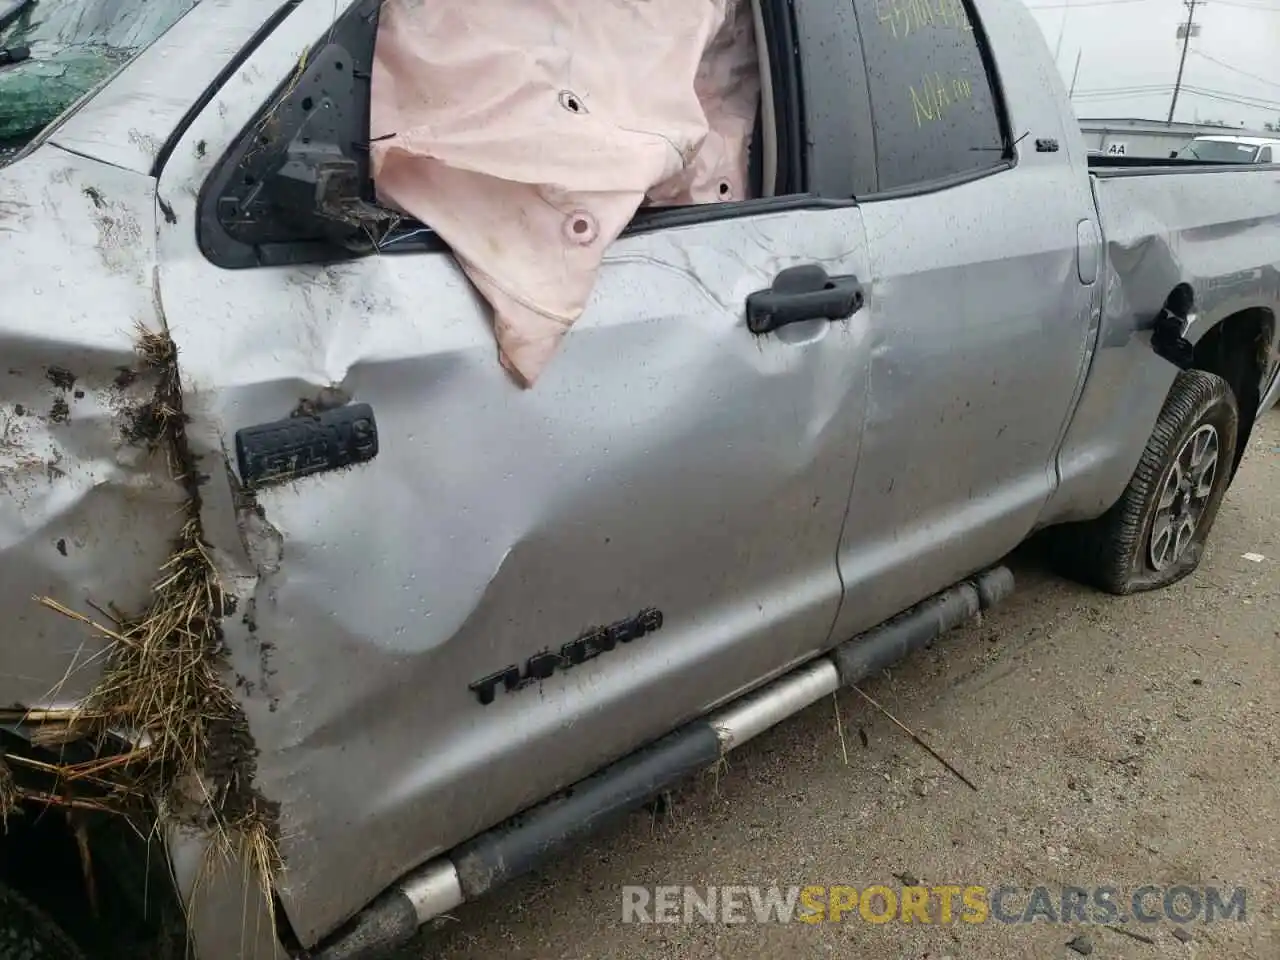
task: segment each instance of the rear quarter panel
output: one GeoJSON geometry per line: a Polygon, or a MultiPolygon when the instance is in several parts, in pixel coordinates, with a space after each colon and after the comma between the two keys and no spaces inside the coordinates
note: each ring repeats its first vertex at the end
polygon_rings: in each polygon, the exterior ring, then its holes
{"type": "MultiPolygon", "coordinates": [[[[1179,283],[1189,283],[1195,294],[1198,317],[1186,336],[1195,343],[1219,322],[1246,309],[1263,308],[1275,316],[1280,309],[1280,167],[1178,172],[1133,170],[1092,178],[1104,240],[1104,289],[1101,328],[1085,387],[1059,457],[1061,485],[1046,511],[1045,522],[1085,519],[1101,514],[1119,497],[1131,476],[1178,370],[1150,349],[1150,327],[1169,294],[1179,283]]],[[[1276,349],[1274,323],[1267,378],[1274,382],[1276,349]]]]}

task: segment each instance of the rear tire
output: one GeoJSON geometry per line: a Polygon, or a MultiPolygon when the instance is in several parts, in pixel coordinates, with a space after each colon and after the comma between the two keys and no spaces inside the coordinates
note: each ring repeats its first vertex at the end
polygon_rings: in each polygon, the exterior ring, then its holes
{"type": "Polygon", "coordinates": [[[1094,520],[1049,530],[1050,552],[1064,574],[1114,594],[1123,595],[1168,586],[1195,571],[1203,555],[1204,546],[1233,473],[1239,420],[1235,395],[1222,377],[1199,370],[1186,370],[1177,376],[1134,474],[1121,497],[1106,514],[1094,520]]]}
{"type": "Polygon", "coordinates": [[[86,960],[84,954],[52,919],[31,903],[7,887],[0,886],[0,960],[86,960]]]}

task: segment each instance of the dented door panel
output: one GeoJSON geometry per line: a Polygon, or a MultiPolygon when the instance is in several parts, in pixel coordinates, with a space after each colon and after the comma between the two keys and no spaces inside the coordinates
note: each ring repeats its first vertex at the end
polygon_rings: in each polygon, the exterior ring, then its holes
{"type": "MultiPolygon", "coordinates": [[[[769,266],[655,237],[619,244],[600,278],[597,300],[535,391],[518,391],[500,369],[474,297],[447,258],[384,258],[342,267],[303,270],[270,301],[249,276],[223,292],[221,325],[191,304],[167,312],[185,361],[187,415],[215,429],[201,436],[209,472],[227,471],[224,446],[237,428],[283,417],[326,387],[372,407],[379,423],[379,455],[366,464],[206,502],[206,531],[225,546],[226,574],[237,584],[244,614],[227,627],[259,750],[259,787],[282,806],[287,898],[305,935],[320,933],[408,868],[817,650],[825,643],[841,592],[833,556],[857,450],[863,334],[856,324],[829,328],[808,345],[756,341],[731,305],[768,280],[769,266]],[[660,623],[599,656],[519,690],[497,689],[488,705],[476,686],[491,675],[574,640],[591,626],[621,625],[653,609],[660,623]]],[[[769,249],[795,249],[823,231],[816,217],[767,220],[739,227],[769,249]]],[[[162,268],[165,288],[192,288],[196,270],[162,268]]],[[[852,266],[862,253],[832,236],[830,254],[852,266]]]]}
{"type": "MultiPolygon", "coordinates": [[[[610,248],[588,309],[533,390],[519,390],[498,363],[484,305],[446,254],[386,255],[332,265],[221,271],[201,257],[194,232],[196,196],[212,167],[259,106],[263,88],[231,80],[177,144],[159,186],[174,215],[159,226],[160,287],[183,375],[187,438],[213,482],[203,488],[204,525],[224,580],[240,603],[223,628],[258,751],[258,788],[281,807],[284,907],[303,942],[313,943],[417,864],[824,647],[842,594],[834,556],[858,452],[868,356],[862,312],[843,322],[805,321],[760,338],[746,330],[743,303],[789,265],[818,262],[832,275],[865,273],[866,245],[857,208],[775,213],[624,238],[610,248]],[[377,455],[363,463],[250,490],[242,484],[234,440],[238,430],[348,403],[368,403],[377,425],[377,455]],[[573,666],[544,672],[547,650],[563,652],[573,666]],[[507,688],[508,669],[536,681],[507,688]],[[592,627],[610,628],[575,646],[592,627]]],[[[328,23],[332,5],[305,2],[244,66],[255,75],[285,76],[328,23]]]]}
{"type": "Polygon", "coordinates": [[[1078,280],[1075,224],[1092,208],[1086,185],[1077,184],[1071,166],[1032,162],[934,194],[869,203],[864,206],[874,270],[868,301],[873,344],[868,415],[862,457],[841,542],[841,572],[849,592],[835,631],[842,638],[869,627],[1009,552],[1030,533],[1055,484],[1054,457],[1083,373],[1081,360],[1094,327],[1094,290],[1078,280]],[[1039,217],[992,220],[989,211],[1003,205],[1014,211],[1038,207],[1039,217]],[[942,245],[922,241],[938,223],[965,242],[942,245]]]}
{"type": "Polygon", "coordinates": [[[1087,358],[1098,331],[1099,284],[1082,281],[1079,258],[1080,222],[1097,218],[1083,163],[1084,145],[1077,123],[1061,109],[1067,94],[1044,48],[1035,21],[1015,4],[979,3],[981,22],[998,74],[1014,155],[1010,164],[993,155],[987,176],[911,196],[868,198],[863,206],[874,270],[868,295],[873,355],[862,457],[841,542],[841,572],[849,592],[834,633],[842,638],[864,629],[1008,553],[1033,530],[1057,483],[1055,457],[1087,373],[1087,358]]]}

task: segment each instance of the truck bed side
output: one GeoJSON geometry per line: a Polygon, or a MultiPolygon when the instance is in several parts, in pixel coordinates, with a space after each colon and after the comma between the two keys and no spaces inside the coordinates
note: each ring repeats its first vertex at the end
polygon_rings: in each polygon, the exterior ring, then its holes
{"type": "Polygon", "coordinates": [[[1202,347],[1204,335],[1225,322],[1239,335],[1259,339],[1256,370],[1241,377],[1258,381],[1240,388],[1257,390],[1256,412],[1274,401],[1277,383],[1277,316],[1280,304],[1280,173],[1272,167],[1207,166],[1093,170],[1092,179],[1104,241],[1105,286],[1100,330],[1086,385],[1059,457],[1061,484],[1045,516],[1053,521],[1093,517],[1113,503],[1127,483],[1177,370],[1150,348],[1150,327],[1173,291],[1183,285],[1194,296],[1195,318],[1185,336],[1202,347]]]}

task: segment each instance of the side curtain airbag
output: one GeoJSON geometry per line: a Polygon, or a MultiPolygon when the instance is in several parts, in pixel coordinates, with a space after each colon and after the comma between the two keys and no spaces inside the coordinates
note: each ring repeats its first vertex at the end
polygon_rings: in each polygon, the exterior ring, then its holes
{"type": "Polygon", "coordinates": [[[464,270],[491,306],[501,362],[523,386],[532,386],[588,300],[605,251],[644,203],[671,205],[742,200],[748,192],[747,148],[758,107],[760,83],[750,0],[387,0],[381,13],[373,67],[371,117],[372,168],[379,201],[430,226],[449,244],[464,270]]]}

